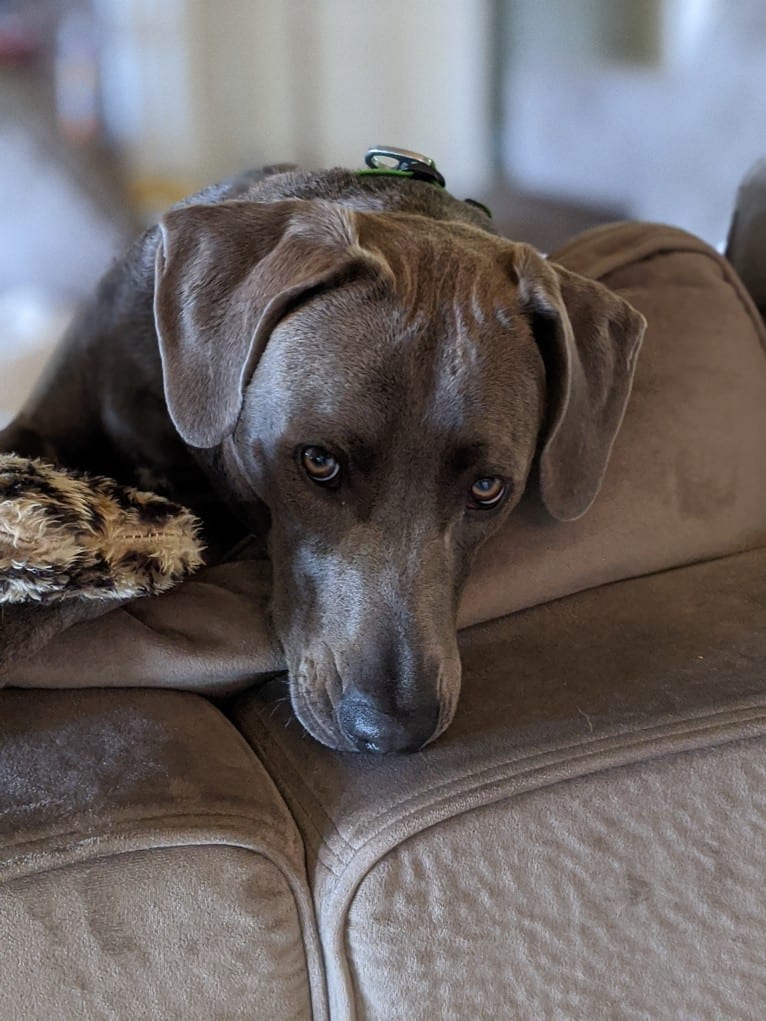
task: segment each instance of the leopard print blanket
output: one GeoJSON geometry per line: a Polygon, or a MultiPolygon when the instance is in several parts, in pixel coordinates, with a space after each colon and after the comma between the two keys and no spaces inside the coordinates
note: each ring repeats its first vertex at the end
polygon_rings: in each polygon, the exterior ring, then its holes
{"type": "Polygon", "coordinates": [[[107,478],[89,476],[9,453],[0,455],[0,604],[51,604],[74,598],[89,600],[122,600],[165,592],[198,568],[203,563],[199,523],[188,510],[159,496],[120,485],[107,478]]]}

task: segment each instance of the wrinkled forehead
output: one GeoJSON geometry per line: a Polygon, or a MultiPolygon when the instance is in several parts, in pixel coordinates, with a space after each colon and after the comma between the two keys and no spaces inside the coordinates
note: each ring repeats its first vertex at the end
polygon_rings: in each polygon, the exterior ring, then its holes
{"type": "Polygon", "coordinates": [[[273,428],[281,432],[298,429],[308,437],[322,438],[340,423],[351,424],[358,431],[392,439],[400,433],[447,437],[508,432],[508,404],[539,374],[540,362],[528,324],[519,309],[512,281],[490,260],[447,250],[438,258],[411,255],[388,276],[356,280],[315,296],[276,325],[254,377],[247,397],[262,409],[268,404],[273,428]]]}

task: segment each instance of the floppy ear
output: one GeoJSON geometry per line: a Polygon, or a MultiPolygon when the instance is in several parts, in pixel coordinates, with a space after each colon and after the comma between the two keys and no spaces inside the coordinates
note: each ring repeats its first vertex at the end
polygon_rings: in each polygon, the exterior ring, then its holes
{"type": "Polygon", "coordinates": [[[629,303],[600,284],[544,260],[532,247],[519,244],[513,258],[520,298],[532,322],[533,331],[545,363],[548,380],[548,415],[539,458],[539,477],[542,500],[551,515],[560,520],[573,520],[585,514],[599,491],[613,445],[629,399],[636,362],[647,322],[629,303]]]}
{"type": "Polygon", "coordinates": [[[169,414],[180,436],[190,446],[205,448],[217,445],[234,428],[242,406],[243,392],[276,322],[310,292],[338,283],[361,265],[364,255],[356,245],[354,214],[320,201],[287,200],[268,204],[234,201],[211,205],[192,205],[172,210],[162,218],[155,270],[154,316],[162,362],[165,396],[169,414]]]}

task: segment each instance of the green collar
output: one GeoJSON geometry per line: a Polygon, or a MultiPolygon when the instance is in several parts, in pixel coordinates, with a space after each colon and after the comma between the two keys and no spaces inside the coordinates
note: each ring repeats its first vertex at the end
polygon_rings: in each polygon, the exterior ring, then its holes
{"type": "MultiPolygon", "coordinates": [[[[356,172],[358,176],[381,176],[402,177],[412,179],[416,179],[416,175],[414,171],[379,167],[381,168],[369,168],[357,170],[356,172]]],[[[435,180],[433,183],[437,183],[435,180]]]]}

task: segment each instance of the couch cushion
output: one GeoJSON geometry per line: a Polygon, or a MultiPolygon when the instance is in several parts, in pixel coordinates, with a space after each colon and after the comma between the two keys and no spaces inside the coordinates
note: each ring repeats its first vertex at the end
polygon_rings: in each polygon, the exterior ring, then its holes
{"type": "Polygon", "coordinates": [[[531,494],[479,553],[463,597],[460,620],[465,626],[600,584],[766,544],[766,330],[755,308],[729,263],[701,240],[677,229],[642,223],[618,223],[586,232],[549,257],[573,271],[597,279],[627,299],[647,317],[648,327],[638,361],[631,399],[612,454],[601,493],[590,511],[576,522],[553,522],[531,494]]]}
{"type": "Polygon", "coordinates": [[[379,1021],[483,1018],[560,1020],[613,1018],[628,1021],[759,1017],[766,999],[766,843],[765,838],[766,738],[614,770],[519,796],[511,808],[487,807],[457,816],[400,844],[370,869],[351,900],[346,925],[349,966],[359,1018],[379,1021]]]}
{"type": "Polygon", "coordinates": [[[751,981],[760,947],[766,946],[766,912],[741,914],[753,883],[764,886],[766,806],[756,787],[766,768],[766,550],[758,550],[595,589],[463,631],[464,693],[452,728],[423,754],[382,758],[329,752],[286,723],[291,719],[275,685],[237,700],[234,719],[255,746],[293,812],[306,842],[335,1018],[464,1017],[464,1005],[482,988],[482,1009],[470,1016],[526,1016],[507,1004],[522,1004],[531,1015],[596,1017],[625,994],[631,1006],[625,1017],[663,1017],[661,994],[677,986],[673,1015],[699,1016],[699,994],[719,987],[722,1016],[747,1016],[723,1009],[749,987],[757,1004],[759,992],[751,981]],[[667,958],[656,993],[639,975],[683,936],[678,955],[667,958]],[[612,949],[619,940],[636,958],[636,968],[621,976],[612,949]],[[599,869],[613,855],[616,863],[599,902],[599,869]],[[698,896],[716,861],[718,878],[706,901],[698,896]],[[477,965],[489,944],[495,947],[485,969],[477,965]],[[655,861],[665,864],[652,888],[655,861]],[[432,976],[428,961],[445,958],[432,976]],[[558,939],[544,954],[534,948],[558,939]],[[742,754],[725,750],[742,741],[742,754]]]}
{"type": "Polygon", "coordinates": [[[66,1016],[88,1019],[124,1016],[126,1002],[131,1017],[311,1018],[324,1016],[324,989],[300,836],[272,782],[238,733],[211,704],[194,695],[138,691],[7,692],[0,693],[0,972],[0,1018],[16,1021],[66,1016]]]}
{"type": "Polygon", "coordinates": [[[0,1016],[8,1021],[48,1021],[52,1018],[76,1018],[82,1021],[129,1018],[189,1019],[194,1018],[261,1019],[312,1018],[299,915],[292,890],[283,873],[267,856],[220,842],[215,846],[194,845],[112,854],[4,883],[0,889],[0,937],[4,950],[0,971],[4,993],[0,1016]]]}

